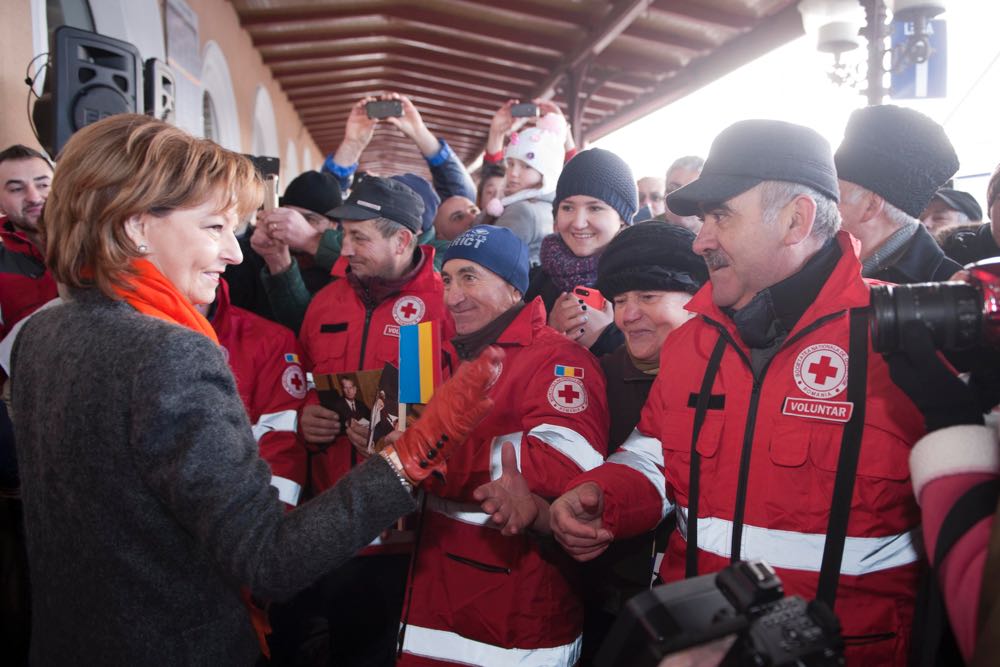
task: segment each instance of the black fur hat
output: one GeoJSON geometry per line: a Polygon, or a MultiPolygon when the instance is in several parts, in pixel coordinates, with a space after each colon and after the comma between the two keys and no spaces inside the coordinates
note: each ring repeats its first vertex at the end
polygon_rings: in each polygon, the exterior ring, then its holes
{"type": "Polygon", "coordinates": [[[936,192],[959,168],[958,157],[942,126],[923,114],[911,109],[890,105],[863,107],[852,114],[845,130],[845,137],[834,157],[839,179],[854,183],[881,196],[889,203],[915,218],[919,217],[936,192]]]}
{"type": "Polygon", "coordinates": [[[708,271],[704,260],[693,252],[694,233],[683,227],[670,223],[650,220],[627,227],[614,237],[602,254],[598,262],[597,288],[608,300],[624,292],[635,290],[679,291],[694,294],[708,279],[708,271]]]}

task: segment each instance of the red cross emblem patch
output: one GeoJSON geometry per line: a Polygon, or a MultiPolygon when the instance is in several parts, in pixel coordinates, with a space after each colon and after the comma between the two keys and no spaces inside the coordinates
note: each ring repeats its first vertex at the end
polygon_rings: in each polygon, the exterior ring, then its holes
{"type": "Polygon", "coordinates": [[[802,392],[815,398],[826,399],[843,392],[847,384],[848,355],[841,347],[831,344],[817,344],[806,348],[799,353],[793,368],[793,374],[796,384],[802,392]]]}
{"type": "Polygon", "coordinates": [[[426,311],[425,303],[419,298],[414,296],[404,296],[397,300],[393,306],[392,313],[394,319],[400,325],[415,324],[420,322],[426,311]]]}
{"type": "Polygon", "coordinates": [[[579,413],[588,407],[587,393],[583,383],[580,379],[572,377],[557,377],[550,385],[547,396],[552,407],[561,412],[570,414],[579,413]]]}
{"type": "Polygon", "coordinates": [[[282,374],[282,385],[288,394],[297,399],[301,399],[305,397],[306,393],[306,379],[300,366],[296,364],[294,365],[289,365],[282,374]]]}

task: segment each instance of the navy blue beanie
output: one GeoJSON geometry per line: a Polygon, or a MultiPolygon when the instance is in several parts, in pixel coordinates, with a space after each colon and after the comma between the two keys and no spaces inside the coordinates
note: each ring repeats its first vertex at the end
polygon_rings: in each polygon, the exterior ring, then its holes
{"type": "Polygon", "coordinates": [[[638,207],[637,185],[630,168],[620,157],[609,151],[597,148],[592,148],[579,153],[564,165],[557,184],[553,207],[556,212],[562,200],[575,195],[591,196],[604,202],[618,213],[626,224],[631,224],[638,207]]]}
{"type": "Polygon", "coordinates": [[[444,264],[453,259],[465,259],[480,265],[496,274],[517,289],[523,296],[528,286],[529,255],[527,245],[509,229],[490,225],[478,225],[468,230],[453,240],[445,252],[444,264]]]}
{"type": "Polygon", "coordinates": [[[433,222],[440,202],[440,198],[427,180],[413,173],[402,174],[390,177],[408,186],[418,194],[424,203],[424,210],[422,216],[422,221],[421,234],[427,231],[433,226],[433,222]]]}

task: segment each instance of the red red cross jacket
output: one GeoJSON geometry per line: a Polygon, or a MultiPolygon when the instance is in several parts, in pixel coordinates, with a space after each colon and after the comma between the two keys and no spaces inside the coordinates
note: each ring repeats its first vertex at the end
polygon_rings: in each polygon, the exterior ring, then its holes
{"type": "Polygon", "coordinates": [[[500,476],[500,447],[505,440],[516,445],[519,466],[534,493],[554,499],[572,477],[601,464],[606,448],[608,421],[604,377],[597,361],[587,350],[548,327],[541,298],[526,306],[497,340],[506,353],[500,377],[490,393],[496,404],[490,414],[448,460],[447,483],[428,495],[412,577],[412,600],[407,617],[401,665],[473,664],[478,665],[572,665],[580,657],[582,614],[574,564],[564,552],[531,536],[503,537],[471,496],[476,487],[500,476]]]}
{"type": "MultiPolygon", "coordinates": [[[[655,383],[636,430],[605,466],[572,482],[595,481],[605,489],[605,524],[621,538],[649,530],[671,509],[677,513],[679,529],[673,534],[659,573],[666,582],[684,577],[691,442],[694,412],[692,397],[698,395],[709,356],[721,333],[729,339],[712,391],[716,406],[708,410],[697,444],[701,465],[698,523],[699,574],[720,570],[730,563],[742,453],[749,443],[740,559],[763,558],[776,568],[788,594],[815,597],[843,428],[851,409],[846,404],[849,309],[868,304],[869,294],[851,238],[843,232],[837,237],[843,255],[821,290],[756,383],[747,361],[750,355],[731,322],[712,301],[710,283],[687,306],[700,315],[669,336],[660,355],[665,369],[655,383]]],[[[914,405],[890,380],[887,363],[869,347],[865,423],[835,609],[848,642],[848,665],[905,665],[917,582],[919,516],[909,478],[908,457],[911,446],[923,433],[923,419],[914,405]]]]}
{"type": "Polygon", "coordinates": [[[44,264],[44,257],[22,233],[15,230],[5,217],[0,217],[0,238],[5,254],[9,254],[0,264],[0,339],[6,336],[10,329],[19,321],[32,313],[39,307],[57,296],[56,283],[44,264]]]}
{"type": "MultiPolygon", "coordinates": [[[[386,299],[373,308],[368,309],[345,279],[334,280],[315,295],[310,303],[299,334],[306,369],[313,373],[334,373],[380,369],[388,362],[398,365],[399,329],[401,325],[433,320],[443,322],[442,334],[448,336],[453,326],[443,304],[443,283],[433,267],[434,248],[421,245],[424,256],[421,266],[411,280],[396,294],[386,299]]],[[[339,436],[325,452],[313,455],[312,471],[314,491],[318,493],[331,486],[351,468],[353,447],[345,436],[339,436]]],[[[319,403],[316,391],[309,391],[307,403],[319,403]]]]}
{"type": "Polygon", "coordinates": [[[248,413],[262,458],[267,461],[272,470],[271,484],[278,490],[280,499],[291,507],[298,504],[306,473],[306,451],[297,434],[297,418],[306,395],[306,379],[300,363],[299,346],[291,330],[229,303],[228,284],[221,281],[212,323],[236,380],[239,393],[248,413]]]}

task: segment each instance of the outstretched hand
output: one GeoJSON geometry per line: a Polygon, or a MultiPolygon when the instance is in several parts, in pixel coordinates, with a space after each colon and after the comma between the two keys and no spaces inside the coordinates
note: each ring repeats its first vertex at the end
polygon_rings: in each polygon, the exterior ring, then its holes
{"type": "Polygon", "coordinates": [[[551,524],[554,536],[563,548],[575,559],[582,562],[594,559],[607,549],[614,537],[610,531],[603,527],[602,517],[604,508],[603,490],[596,483],[587,482],[568,491],[553,502],[551,508],[551,524]]]}
{"type": "Polygon", "coordinates": [[[887,356],[891,380],[907,394],[924,416],[927,432],[942,428],[962,424],[983,424],[983,418],[976,395],[945,362],[935,347],[930,331],[924,323],[917,321],[908,321],[900,325],[900,339],[898,349],[887,356]]]}
{"type": "Polygon", "coordinates": [[[513,443],[507,441],[502,444],[501,453],[502,474],[498,479],[482,485],[474,490],[473,497],[480,502],[484,512],[491,514],[492,521],[501,527],[501,533],[506,536],[521,534],[530,529],[539,517],[538,501],[545,502],[534,498],[525,479],[519,471],[513,443]]]}

